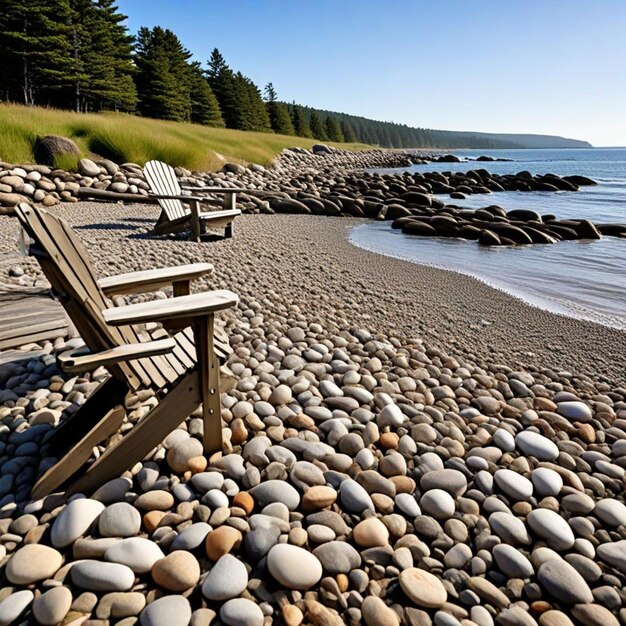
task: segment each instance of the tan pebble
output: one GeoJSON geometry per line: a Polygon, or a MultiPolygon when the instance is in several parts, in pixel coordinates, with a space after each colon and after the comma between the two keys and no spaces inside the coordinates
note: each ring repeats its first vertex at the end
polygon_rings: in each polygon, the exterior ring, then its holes
{"type": "Polygon", "coordinates": [[[302,506],[304,511],[310,511],[319,510],[331,506],[335,501],[337,497],[337,492],[331,487],[318,485],[310,488],[304,493],[302,500],[302,506]]]}
{"type": "Polygon", "coordinates": [[[377,518],[372,517],[358,523],[353,530],[352,537],[356,544],[363,548],[367,548],[379,546],[384,546],[388,544],[389,536],[388,528],[377,518]]]}
{"type": "Polygon", "coordinates": [[[66,587],[62,586],[52,588],[36,598],[33,603],[32,608],[33,615],[41,626],[53,626],[61,622],[68,613],[72,604],[72,592],[66,587]]]}
{"type": "Polygon", "coordinates": [[[188,464],[189,471],[193,474],[202,473],[206,468],[208,463],[206,457],[202,456],[196,456],[189,459],[188,464]]]}
{"type": "Polygon", "coordinates": [[[283,619],[286,625],[287,626],[298,626],[304,621],[304,616],[301,610],[296,606],[292,604],[289,604],[283,607],[282,612],[283,619]]]}
{"type": "Polygon", "coordinates": [[[396,494],[403,493],[411,493],[415,492],[416,484],[414,480],[408,476],[393,476],[388,479],[395,485],[396,489],[396,494]]]}
{"type": "Polygon", "coordinates": [[[440,608],[447,600],[447,592],[441,580],[434,575],[418,568],[407,568],[400,573],[399,578],[400,585],[404,593],[417,605],[428,608],[440,608]]]}
{"type": "Polygon", "coordinates": [[[573,623],[568,616],[560,611],[556,610],[548,610],[540,615],[539,620],[539,624],[542,626],[573,626],[573,623]]]}
{"type": "Polygon", "coordinates": [[[158,585],[170,591],[181,592],[186,590],[194,586],[198,583],[200,576],[200,566],[194,555],[189,552],[182,550],[176,550],[167,556],[155,562],[151,571],[152,577],[158,585]]]}
{"type": "Polygon", "coordinates": [[[229,526],[221,526],[208,533],[205,542],[205,547],[207,555],[211,560],[216,561],[223,555],[228,553],[234,548],[238,547],[243,538],[241,532],[229,526]]]}
{"type": "Polygon", "coordinates": [[[239,492],[234,496],[233,501],[233,505],[242,508],[246,514],[250,514],[254,508],[254,500],[252,496],[247,492],[239,492]]]}
{"type": "Polygon", "coordinates": [[[365,598],[361,606],[361,610],[365,624],[368,626],[399,626],[400,622],[398,615],[391,608],[386,605],[382,599],[374,595],[370,595],[365,598]]]}
{"type": "Polygon", "coordinates": [[[296,527],[291,529],[288,536],[288,543],[298,546],[304,546],[307,542],[308,538],[308,534],[306,530],[302,528],[296,527]]]}
{"type": "Polygon", "coordinates": [[[580,439],[587,443],[594,443],[596,440],[596,433],[593,427],[589,424],[583,424],[577,423],[577,434],[580,439]]]}
{"type": "Polygon", "coordinates": [[[305,603],[306,609],[306,614],[311,623],[317,626],[345,626],[343,621],[336,611],[326,607],[319,602],[308,598],[305,603]]]}
{"type": "Polygon", "coordinates": [[[8,580],[12,583],[22,585],[28,585],[38,581],[53,577],[57,571],[61,568],[63,561],[62,555],[55,549],[44,545],[36,544],[29,544],[19,549],[9,560],[6,566],[5,573],[8,580]]]}
{"type": "Polygon", "coordinates": [[[338,585],[339,590],[343,593],[347,591],[349,584],[349,580],[346,574],[337,574],[336,577],[337,587],[338,585]]]}
{"type": "Polygon", "coordinates": [[[164,490],[154,490],[142,494],[132,503],[138,509],[150,511],[157,510],[161,511],[170,509],[174,504],[174,498],[172,494],[164,490]]]}
{"type": "Polygon", "coordinates": [[[373,493],[375,494],[371,494],[371,499],[377,511],[379,511],[384,514],[389,514],[393,512],[394,508],[394,500],[387,495],[378,493],[373,493]]]}
{"type": "Polygon", "coordinates": [[[399,445],[399,438],[397,434],[389,432],[387,433],[383,433],[380,437],[379,442],[381,446],[385,449],[397,449],[399,445]]]}
{"type": "Polygon", "coordinates": [[[145,514],[143,518],[143,524],[147,531],[151,533],[157,528],[161,520],[166,514],[162,511],[158,511],[154,510],[156,511],[151,511],[145,514]]]}
{"type": "Polygon", "coordinates": [[[139,592],[112,592],[104,595],[98,604],[96,611],[96,617],[99,619],[107,620],[111,617],[116,618],[122,618],[137,615],[142,611],[145,606],[146,602],[145,596],[139,592]]]}
{"type": "Polygon", "coordinates": [[[552,608],[548,602],[544,601],[536,601],[531,604],[531,611],[536,614],[542,614],[548,611],[552,608]]]}
{"type": "Polygon", "coordinates": [[[516,502],[512,507],[513,513],[519,517],[524,517],[528,515],[532,510],[532,506],[527,502],[516,502]]]}
{"type": "Polygon", "coordinates": [[[98,601],[97,597],[94,593],[90,592],[82,592],[73,602],[71,606],[71,610],[76,612],[83,613],[91,613],[96,606],[98,601]]]}
{"type": "Polygon", "coordinates": [[[235,418],[230,424],[231,434],[231,440],[232,444],[237,445],[247,441],[248,435],[248,431],[245,425],[243,420],[239,418],[235,418]]]}
{"type": "Polygon", "coordinates": [[[572,607],[571,612],[574,617],[582,624],[586,626],[619,626],[619,622],[613,613],[603,606],[596,604],[579,604],[572,607]]]}

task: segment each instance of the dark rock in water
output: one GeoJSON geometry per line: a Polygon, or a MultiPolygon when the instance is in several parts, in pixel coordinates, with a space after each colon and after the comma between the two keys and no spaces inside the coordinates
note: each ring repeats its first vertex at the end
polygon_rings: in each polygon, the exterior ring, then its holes
{"type": "Polygon", "coordinates": [[[556,220],[557,219],[555,215],[551,214],[545,214],[541,216],[543,222],[547,222],[549,221],[556,220]]]}
{"type": "Polygon", "coordinates": [[[525,244],[531,244],[532,240],[526,232],[520,228],[509,224],[501,223],[494,223],[491,227],[492,230],[498,234],[501,238],[504,237],[518,244],[524,245],[525,244]]]}
{"type": "Polygon", "coordinates": [[[582,220],[575,229],[579,236],[583,239],[601,239],[602,237],[601,233],[597,229],[589,220],[582,220]]]}
{"type": "Polygon", "coordinates": [[[401,226],[403,233],[407,234],[423,236],[437,236],[437,231],[433,227],[426,223],[415,220],[409,220],[401,226]]]}
{"type": "Polygon", "coordinates": [[[400,196],[404,201],[410,204],[414,204],[420,206],[425,206],[429,207],[432,206],[432,200],[430,196],[423,193],[410,191],[405,193],[400,196]]]}
{"type": "Polygon", "coordinates": [[[315,144],[312,148],[312,152],[315,154],[330,154],[333,150],[328,146],[324,144],[315,144]]]}
{"type": "Polygon", "coordinates": [[[468,224],[463,225],[459,231],[458,235],[466,239],[473,240],[478,240],[481,232],[483,232],[478,228],[468,224]]]}
{"type": "Polygon", "coordinates": [[[626,224],[596,224],[595,226],[602,235],[618,237],[622,237],[626,236],[626,224]]]}
{"type": "Polygon", "coordinates": [[[458,191],[450,194],[450,197],[454,199],[465,199],[466,197],[467,196],[463,193],[458,191]]]}
{"type": "Polygon", "coordinates": [[[415,221],[413,217],[399,217],[393,221],[391,225],[393,229],[399,229],[403,228],[403,226],[411,222],[415,221]]]}
{"type": "Polygon", "coordinates": [[[557,240],[545,232],[536,228],[526,225],[522,229],[528,234],[534,244],[548,244],[557,243],[557,240]]]}
{"type": "Polygon", "coordinates": [[[491,162],[496,160],[494,158],[489,156],[481,155],[475,160],[478,161],[491,162]]]}
{"type": "Polygon", "coordinates": [[[47,135],[37,141],[35,148],[35,158],[37,163],[45,165],[54,165],[57,157],[67,155],[73,155],[78,157],[80,153],[79,149],[73,140],[62,136],[51,135],[47,135]]]}
{"type": "Polygon", "coordinates": [[[497,234],[489,230],[484,230],[480,232],[478,240],[479,244],[487,246],[497,246],[501,245],[501,241],[497,234]]]}
{"type": "Polygon", "coordinates": [[[563,179],[575,185],[582,186],[590,186],[597,185],[597,182],[587,177],[578,175],[573,175],[571,176],[567,176],[563,177],[563,179]]]}
{"type": "Polygon", "coordinates": [[[494,217],[495,218],[494,214],[489,211],[485,209],[477,209],[475,212],[475,216],[477,219],[489,221],[494,221],[494,217]]]}
{"type": "Polygon", "coordinates": [[[533,175],[529,171],[525,170],[521,171],[516,174],[515,175],[516,178],[527,179],[533,179],[533,175]]]}
{"type": "Polygon", "coordinates": [[[458,163],[462,162],[460,158],[454,155],[450,154],[446,155],[444,155],[435,160],[438,162],[449,163],[458,163]]]}
{"type": "Polygon", "coordinates": [[[457,236],[458,232],[458,224],[454,218],[441,215],[431,218],[430,224],[437,232],[439,234],[445,236],[457,236]]]}
{"type": "Polygon", "coordinates": [[[578,239],[578,234],[574,229],[564,226],[550,224],[548,228],[548,233],[555,237],[557,236],[564,240],[574,240],[578,239]]]}
{"type": "Polygon", "coordinates": [[[397,204],[389,204],[387,208],[385,219],[394,220],[400,217],[405,217],[411,215],[411,210],[401,205],[397,204]]]}
{"type": "Polygon", "coordinates": [[[558,187],[552,184],[542,181],[533,181],[529,181],[528,183],[532,191],[545,191],[554,192],[559,191],[558,187]]]}
{"type": "Polygon", "coordinates": [[[486,207],[483,209],[491,213],[495,216],[499,216],[506,217],[506,212],[503,207],[502,207],[498,205],[491,205],[486,207]]]}
{"type": "Polygon", "coordinates": [[[578,191],[578,186],[553,174],[547,174],[542,178],[543,182],[547,182],[555,187],[559,190],[564,191],[578,191]]]}
{"type": "Polygon", "coordinates": [[[515,209],[507,212],[507,217],[511,220],[519,220],[525,222],[530,221],[534,221],[541,222],[542,220],[541,216],[536,211],[525,209],[515,209]]]}

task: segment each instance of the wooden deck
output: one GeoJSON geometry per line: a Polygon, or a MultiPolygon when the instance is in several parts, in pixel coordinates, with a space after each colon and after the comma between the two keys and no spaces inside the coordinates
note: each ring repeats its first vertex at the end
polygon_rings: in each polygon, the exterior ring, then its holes
{"type": "Polygon", "coordinates": [[[70,323],[61,305],[51,297],[48,291],[40,288],[30,288],[0,283],[0,350],[5,350],[45,340],[50,340],[68,336],[70,323]]]}

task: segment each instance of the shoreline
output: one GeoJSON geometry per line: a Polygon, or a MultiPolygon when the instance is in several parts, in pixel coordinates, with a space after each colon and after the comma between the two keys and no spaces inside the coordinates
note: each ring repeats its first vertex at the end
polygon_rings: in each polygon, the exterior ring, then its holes
{"type": "MultiPolygon", "coordinates": [[[[557,315],[581,321],[597,324],[603,327],[626,332],[626,322],[620,322],[619,318],[588,309],[578,315],[574,312],[574,303],[569,301],[571,309],[567,305],[552,301],[547,296],[535,295],[522,291],[516,291],[516,287],[500,283],[490,277],[444,265],[439,265],[427,261],[417,260],[398,254],[391,254],[380,251],[363,243],[356,243],[351,229],[348,239],[352,245],[368,252],[404,261],[428,268],[455,273],[478,281],[486,286],[501,292],[533,308],[557,315]]],[[[353,228],[359,228],[362,224],[358,224],[353,228]]]]}

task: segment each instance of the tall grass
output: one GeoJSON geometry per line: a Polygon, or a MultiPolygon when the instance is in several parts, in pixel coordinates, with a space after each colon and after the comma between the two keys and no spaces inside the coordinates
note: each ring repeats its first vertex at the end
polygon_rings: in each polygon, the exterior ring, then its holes
{"type": "MultiPolygon", "coordinates": [[[[142,165],[152,158],[191,169],[208,171],[218,169],[223,163],[222,155],[231,161],[266,164],[281,150],[290,146],[309,148],[317,142],[309,139],[274,134],[211,128],[194,124],[163,121],[116,113],[92,114],[80,114],[53,109],[6,104],[0,104],[0,160],[12,163],[34,163],[34,148],[38,138],[49,134],[65,136],[74,140],[83,156],[99,156],[108,158],[118,163],[134,162],[142,165]]],[[[369,147],[362,144],[330,144],[347,149],[360,150],[369,147]]],[[[63,165],[75,164],[73,159],[63,159],[63,165]]]]}

